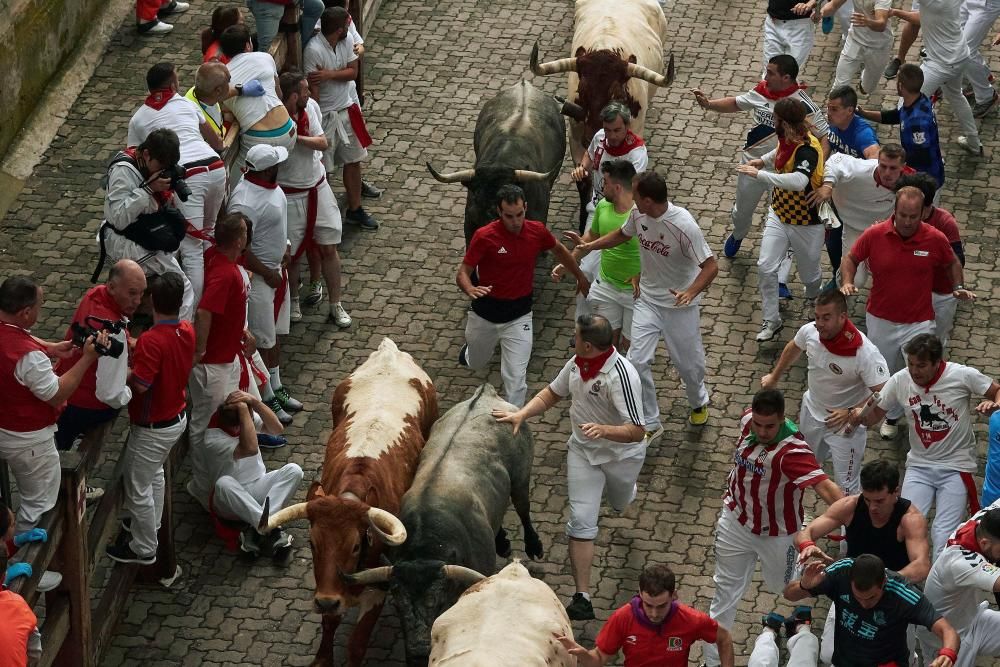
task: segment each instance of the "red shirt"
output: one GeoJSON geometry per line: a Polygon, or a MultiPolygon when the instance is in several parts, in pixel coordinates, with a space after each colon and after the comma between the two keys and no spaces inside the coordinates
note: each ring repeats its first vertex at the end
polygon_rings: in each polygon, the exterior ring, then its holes
{"type": "Polygon", "coordinates": [[[717,637],[718,624],[706,614],[680,603],[657,631],[639,623],[635,618],[629,603],[615,611],[601,629],[595,643],[602,653],[613,656],[620,650],[624,653],[624,667],[686,667],[693,643],[699,640],[715,644],[717,637]]]}
{"type": "Polygon", "coordinates": [[[28,664],[27,655],[28,639],[37,627],[37,620],[31,608],[21,596],[3,587],[0,591],[0,617],[3,621],[0,625],[0,667],[23,667],[28,664]]]}
{"type": "Polygon", "coordinates": [[[556,246],[556,239],[542,223],[526,219],[520,232],[517,236],[507,231],[500,220],[495,220],[475,232],[462,263],[477,269],[480,286],[493,286],[489,296],[495,299],[512,300],[527,297],[532,294],[535,264],[539,254],[556,246]]]}
{"type": "Polygon", "coordinates": [[[145,392],[137,393],[129,403],[130,421],[140,424],[151,423],[172,419],[186,408],[186,387],[192,369],[195,349],[195,335],[193,326],[187,321],[169,320],[158,323],[139,337],[134,351],[132,381],[147,388],[145,392]]]}
{"type": "MultiPolygon", "coordinates": [[[[954,249],[954,244],[961,242],[959,226],[954,216],[948,211],[942,208],[934,207],[931,216],[923,222],[942,232],[954,249]]],[[[950,269],[946,267],[940,267],[934,272],[933,291],[939,294],[952,294],[954,285],[950,269]]]]}
{"type": "Polygon", "coordinates": [[[208,47],[203,55],[203,63],[207,63],[214,60],[226,64],[229,62],[230,58],[223,53],[218,40],[214,40],[208,47]]]}
{"type": "Polygon", "coordinates": [[[206,346],[206,352],[200,363],[207,364],[223,364],[232,363],[241,348],[242,337],[246,322],[248,297],[244,280],[237,264],[221,253],[213,249],[206,253],[206,264],[204,290],[197,308],[211,312],[213,316],[206,346]]]}
{"type": "MultiPolygon", "coordinates": [[[[86,326],[85,318],[89,316],[115,321],[125,318],[118,305],[108,291],[106,285],[100,285],[89,290],[79,304],[71,321],[86,326]]],[[[86,371],[80,384],[67,401],[69,405],[88,409],[103,410],[110,407],[96,398],[96,377],[98,365],[95,361],[86,371]]],[[[63,375],[78,362],[82,355],[82,350],[74,348],[72,356],[60,363],[57,374],[63,375]]],[[[72,328],[68,328],[63,340],[71,340],[73,336],[72,328]]]]}
{"type": "Polygon", "coordinates": [[[890,218],[865,230],[850,250],[852,260],[859,264],[867,259],[873,282],[866,310],[874,316],[896,323],[914,323],[934,320],[931,292],[936,271],[947,266],[956,258],[946,236],[929,224],[921,224],[914,235],[904,240],[894,229],[894,215],[890,218]]]}

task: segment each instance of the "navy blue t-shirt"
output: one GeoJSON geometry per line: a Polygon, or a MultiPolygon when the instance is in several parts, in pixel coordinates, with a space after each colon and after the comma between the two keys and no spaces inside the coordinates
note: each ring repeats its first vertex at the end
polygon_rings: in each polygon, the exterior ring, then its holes
{"type": "Polygon", "coordinates": [[[897,109],[885,110],[881,112],[883,124],[900,124],[900,142],[907,154],[907,165],[918,171],[927,173],[936,179],[940,187],[945,182],[944,164],[940,148],[937,122],[930,99],[922,93],[915,103],[909,107],[904,107],[901,102],[897,109]]]}

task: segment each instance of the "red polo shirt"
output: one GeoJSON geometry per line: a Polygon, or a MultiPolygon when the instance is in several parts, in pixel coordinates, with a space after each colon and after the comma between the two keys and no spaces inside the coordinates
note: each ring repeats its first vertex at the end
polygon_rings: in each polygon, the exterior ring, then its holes
{"type": "Polygon", "coordinates": [[[206,346],[206,352],[200,363],[207,364],[223,364],[232,363],[241,348],[241,343],[247,315],[247,293],[245,283],[238,265],[223,254],[212,248],[205,255],[206,265],[204,291],[197,308],[211,312],[213,316],[206,346]]]}
{"type": "Polygon", "coordinates": [[[480,286],[493,286],[489,296],[495,299],[513,300],[532,295],[535,264],[539,254],[556,246],[556,239],[542,223],[526,219],[520,232],[517,236],[507,231],[500,220],[495,220],[475,232],[462,263],[477,269],[480,286]]]}
{"type": "Polygon", "coordinates": [[[954,253],[945,235],[930,225],[922,223],[912,237],[904,240],[894,229],[894,215],[890,218],[865,230],[850,250],[851,259],[858,264],[867,260],[873,282],[866,310],[872,315],[894,323],[905,324],[934,320],[934,314],[931,297],[935,271],[947,267],[954,259],[954,253]]]}
{"type": "Polygon", "coordinates": [[[158,323],[139,337],[134,350],[132,380],[134,384],[146,386],[147,390],[134,396],[129,405],[130,420],[134,423],[144,424],[172,419],[186,408],[186,388],[192,367],[195,348],[195,335],[193,326],[187,321],[170,320],[158,323]]]}
{"type": "Polygon", "coordinates": [[[716,643],[718,623],[705,614],[683,604],[678,604],[673,612],[659,629],[655,630],[639,623],[635,618],[630,604],[626,604],[615,611],[601,629],[596,641],[597,648],[604,654],[614,656],[620,649],[624,655],[624,667],[687,667],[689,654],[694,642],[701,640],[710,643],[716,643]]]}
{"type": "MultiPolygon", "coordinates": [[[[960,231],[955,217],[948,211],[938,207],[934,207],[931,216],[923,222],[942,232],[952,246],[961,242],[960,231]]],[[[933,292],[940,294],[951,294],[954,290],[954,285],[949,268],[945,266],[936,270],[933,285],[933,292]]]]}

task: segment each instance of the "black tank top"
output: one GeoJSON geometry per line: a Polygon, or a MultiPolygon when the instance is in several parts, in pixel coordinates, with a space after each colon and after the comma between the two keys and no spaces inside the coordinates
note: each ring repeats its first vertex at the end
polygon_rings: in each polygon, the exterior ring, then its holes
{"type": "Polygon", "coordinates": [[[910,560],[904,541],[898,541],[897,534],[901,520],[911,505],[911,501],[903,498],[898,499],[888,522],[882,528],[875,528],[872,524],[867,504],[863,496],[859,496],[850,526],[846,527],[846,538],[848,546],[848,556],[853,558],[866,553],[879,556],[884,562],[886,567],[897,572],[909,564],[910,560]]]}

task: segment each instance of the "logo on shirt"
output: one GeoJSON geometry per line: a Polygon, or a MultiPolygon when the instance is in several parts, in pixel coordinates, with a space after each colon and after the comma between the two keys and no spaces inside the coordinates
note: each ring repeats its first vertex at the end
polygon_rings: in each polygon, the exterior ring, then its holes
{"type": "Polygon", "coordinates": [[[838,375],[842,375],[844,372],[838,365],[834,363],[830,363],[829,365],[829,369],[834,373],[838,375]]]}
{"type": "Polygon", "coordinates": [[[923,144],[927,141],[926,137],[926,133],[922,132],[912,132],[912,140],[914,144],[923,144]]]}
{"type": "Polygon", "coordinates": [[[953,425],[958,422],[958,412],[938,399],[936,395],[926,396],[914,395],[909,398],[908,402],[913,418],[913,424],[918,437],[926,449],[947,437],[953,425]]]}
{"type": "Polygon", "coordinates": [[[921,257],[925,257],[929,256],[929,252],[928,251],[918,250],[914,250],[913,252],[914,256],[921,257]]]}
{"type": "Polygon", "coordinates": [[[642,227],[643,231],[648,231],[648,227],[645,225],[639,225],[642,227]]]}
{"type": "Polygon", "coordinates": [[[508,251],[502,246],[501,246],[498,251],[497,254],[508,254],[508,251]]]}
{"type": "Polygon", "coordinates": [[[639,242],[643,249],[662,255],[664,257],[669,257],[671,246],[661,240],[655,241],[647,239],[640,235],[639,238],[639,242]]]}
{"type": "Polygon", "coordinates": [[[625,638],[625,643],[631,645],[636,645],[637,643],[637,636],[635,635],[630,635],[625,638]]]}
{"type": "Polygon", "coordinates": [[[799,163],[796,167],[796,169],[800,170],[804,170],[808,171],[810,166],[808,161],[804,160],[803,161],[799,163]]]}
{"type": "Polygon", "coordinates": [[[886,370],[882,365],[878,365],[877,368],[877,374],[881,376],[887,374],[886,370]]]}
{"type": "Polygon", "coordinates": [[[602,384],[600,380],[596,380],[590,387],[589,392],[592,396],[598,396],[602,388],[602,384]]]}
{"type": "Polygon", "coordinates": [[[843,602],[850,602],[851,599],[850,596],[845,594],[840,596],[840,600],[843,602]]]}
{"type": "Polygon", "coordinates": [[[989,574],[995,573],[998,569],[997,567],[989,563],[985,562],[980,565],[983,572],[989,574]]]}
{"type": "Polygon", "coordinates": [[[876,625],[883,626],[887,623],[884,612],[880,610],[876,610],[873,614],[873,620],[876,625]]]}
{"type": "Polygon", "coordinates": [[[682,651],[684,648],[683,639],[680,637],[669,637],[667,645],[667,651],[682,651]]]}

